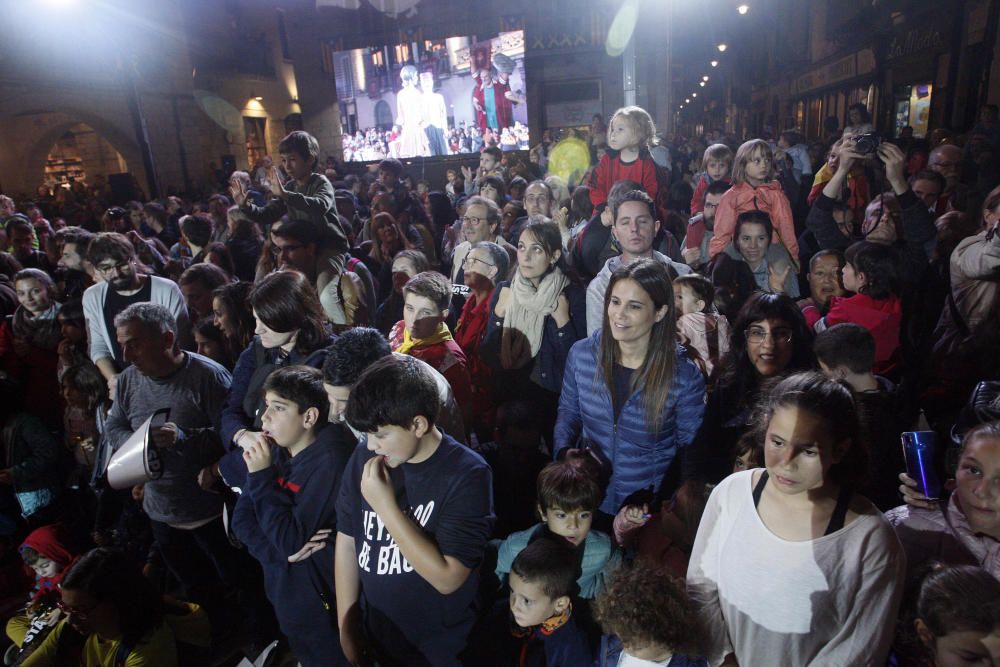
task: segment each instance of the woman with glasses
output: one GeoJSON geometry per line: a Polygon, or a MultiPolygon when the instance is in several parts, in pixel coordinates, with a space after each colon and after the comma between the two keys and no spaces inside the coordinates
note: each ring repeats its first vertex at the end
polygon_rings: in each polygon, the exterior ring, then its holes
{"type": "Polygon", "coordinates": [[[705,416],[695,440],[685,474],[709,483],[716,483],[733,471],[734,452],[738,441],[750,426],[750,412],[767,381],[793,372],[813,369],[815,365],[811,332],[795,302],[788,295],[756,292],[752,295],[738,314],[732,329],[728,354],[722,362],[723,370],[718,383],[706,402],[705,416]]]}
{"type": "Polygon", "coordinates": [[[572,345],[586,334],[586,294],[564,268],[561,231],[558,224],[545,218],[533,218],[520,234],[517,249],[517,268],[512,279],[498,284],[490,305],[490,315],[482,347],[484,359],[497,370],[507,397],[526,398],[536,404],[544,435],[551,445],[566,358],[572,345]]]}
{"type": "Polygon", "coordinates": [[[489,318],[489,306],[497,284],[507,273],[509,259],[505,250],[495,243],[487,241],[474,243],[464,258],[463,267],[464,282],[471,292],[466,300],[456,327],[454,337],[466,356],[473,388],[472,402],[473,430],[481,442],[492,441],[496,407],[493,384],[495,380],[493,369],[482,360],[480,348],[489,318]]]}
{"type": "Polygon", "coordinates": [[[304,275],[296,271],[281,271],[269,275],[255,285],[248,297],[256,324],[254,341],[239,355],[233,374],[232,387],[221,416],[221,439],[227,452],[220,461],[204,470],[205,485],[209,486],[220,476],[230,487],[243,487],[247,472],[241,451],[253,443],[263,443],[266,437],[262,431],[261,420],[264,410],[263,385],[269,374],[277,368],[292,365],[305,365],[320,369],[325,360],[326,348],[332,341],[325,315],[315,290],[304,275]]]}
{"type": "Polygon", "coordinates": [[[704,375],[676,342],[676,308],[670,276],[665,265],[656,260],[638,259],[613,271],[604,301],[604,315],[601,329],[574,345],[567,360],[555,433],[556,456],[565,448],[588,447],[611,473],[600,510],[607,526],[629,496],[645,489],[658,493],[666,472],[682,450],[692,442],[701,422],[704,406],[704,375]]]}
{"type": "Polygon", "coordinates": [[[123,553],[99,547],[82,556],[63,577],[61,599],[57,605],[63,617],[30,655],[17,664],[28,667],[41,667],[47,665],[78,665],[82,667],[100,667],[104,665],[144,665],[152,667],[170,667],[186,664],[203,664],[211,639],[208,615],[197,605],[164,600],[139,570],[123,553]]]}

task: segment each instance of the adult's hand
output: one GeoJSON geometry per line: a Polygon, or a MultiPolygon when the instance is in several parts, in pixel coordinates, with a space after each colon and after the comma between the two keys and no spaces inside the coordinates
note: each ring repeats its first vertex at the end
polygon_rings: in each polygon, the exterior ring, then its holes
{"type": "Polygon", "coordinates": [[[785,293],[785,285],[792,268],[790,264],[786,265],[781,269],[769,264],[768,267],[768,281],[770,289],[774,293],[785,293]]]}
{"type": "Polygon", "coordinates": [[[901,194],[907,191],[909,187],[905,177],[905,163],[906,157],[902,150],[896,145],[887,142],[881,144],[878,149],[878,154],[885,166],[886,172],[886,177],[896,194],[901,194]]]}
{"type": "Polygon", "coordinates": [[[207,492],[214,493],[219,493],[216,489],[216,482],[219,478],[215,470],[215,464],[211,464],[201,469],[197,476],[197,481],[201,489],[207,492]]]}
{"type": "Polygon", "coordinates": [[[230,186],[229,190],[234,202],[237,206],[242,206],[245,202],[248,194],[242,182],[237,179],[232,179],[230,182],[230,186]]]}
{"type": "Polygon", "coordinates": [[[181,436],[179,427],[174,422],[166,422],[161,426],[150,431],[150,436],[155,446],[159,448],[171,448],[175,446],[179,440],[181,436]]]}

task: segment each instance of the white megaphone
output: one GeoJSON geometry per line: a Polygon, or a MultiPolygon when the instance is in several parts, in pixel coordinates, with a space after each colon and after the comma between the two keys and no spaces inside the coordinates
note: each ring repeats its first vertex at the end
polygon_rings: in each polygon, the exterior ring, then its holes
{"type": "Polygon", "coordinates": [[[158,478],[163,474],[162,464],[157,449],[152,444],[149,435],[151,430],[161,426],[168,420],[170,410],[164,407],[152,414],[117,450],[111,457],[107,467],[107,477],[110,487],[119,490],[126,489],[158,478]]]}

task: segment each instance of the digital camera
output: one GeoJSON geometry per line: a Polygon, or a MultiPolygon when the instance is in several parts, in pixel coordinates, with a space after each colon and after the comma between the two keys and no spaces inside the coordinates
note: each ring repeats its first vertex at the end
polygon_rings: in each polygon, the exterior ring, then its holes
{"type": "Polygon", "coordinates": [[[855,152],[862,155],[867,155],[874,154],[882,142],[881,138],[877,133],[872,132],[853,136],[856,142],[854,149],[855,152]]]}

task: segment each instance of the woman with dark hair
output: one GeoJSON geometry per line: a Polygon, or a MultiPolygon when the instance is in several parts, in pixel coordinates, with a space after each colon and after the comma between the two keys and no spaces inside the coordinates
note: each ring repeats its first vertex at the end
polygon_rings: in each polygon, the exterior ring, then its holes
{"type": "Polygon", "coordinates": [[[205,247],[205,261],[215,265],[222,269],[232,279],[235,274],[235,266],[229,248],[225,243],[219,242],[214,242],[205,247]]]}
{"type": "Polygon", "coordinates": [[[246,282],[237,282],[224,285],[214,290],[212,304],[214,323],[224,335],[229,350],[234,357],[247,348],[253,340],[256,323],[249,305],[249,296],[254,283],[246,282]]]}
{"type": "Polygon", "coordinates": [[[48,423],[59,423],[62,413],[62,406],[59,400],[58,363],[58,347],[61,336],[59,323],[56,319],[61,305],[55,301],[56,286],[50,275],[39,269],[30,268],[19,271],[14,277],[13,283],[19,304],[11,319],[0,324],[0,358],[3,370],[20,385],[25,393],[25,409],[48,423]]]}
{"type": "Polygon", "coordinates": [[[423,252],[416,250],[403,250],[396,253],[388,266],[389,270],[385,277],[379,279],[387,281],[389,291],[385,297],[381,299],[375,314],[375,326],[382,334],[387,336],[393,325],[403,318],[403,300],[402,289],[408,280],[420,273],[431,270],[430,264],[423,252]]]}
{"type": "Polygon", "coordinates": [[[629,495],[646,488],[658,492],[666,472],[681,450],[691,443],[699,427],[704,409],[704,377],[676,340],[675,299],[667,267],[656,260],[641,259],[614,270],[606,293],[602,328],[573,346],[567,360],[555,432],[555,452],[582,445],[589,448],[612,472],[600,511],[611,519],[629,495]]]}
{"type": "Polygon", "coordinates": [[[501,209],[507,202],[506,184],[502,178],[498,176],[487,176],[480,181],[478,194],[495,202],[501,209]]]}
{"type": "Polygon", "coordinates": [[[246,465],[243,459],[241,443],[263,442],[266,436],[261,432],[261,420],[264,410],[263,385],[269,374],[277,368],[289,365],[305,365],[321,369],[326,356],[326,348],[332,341],[325,315],[314,288],[303,274],[295,271],[281,271],[267,276],[250,291],[249,300],[256,323],[254,340],[240,355],[234,368],[232,387],[221,417],[221,439],[228,453],[210,469],[217,478],[220,474],[228,486],[242,487],[246,477],[246,465]]]}
{"type": "Polygon", "coordinates": [[[764,449],[764,468],[736,472],[715,487],[706,506],[693,547],[687,578],[689,596],[709,637],[707,655],[710,664],[794,666],[807,665],[884,665],[891,645],[904,582],[906,557],[888,522],[869,500],[858,494],[868,471],[868,453],[859,437],[858,419],[850,387],[813,371],[797,373],[778,382],[762,401],[754,420],[764,449]]]}
{"type": "Polygon", "coordinates": [[[370,222],[371,246],[368,254],[361,257],[363,261],[377,279],[378,286],[377,295],[378,302],[382,303],[389,295],[391,290],[391,268],[393,258],[400,252],[405,249],[405,244],[403,234],[394,217],[385,211],[374,214],[370,222]]]}
{"type": "Polygon", "coordinates": [[[796,303],[789,296],[757,292],[753,294],[740,311],[732,328],[728,354],[722,362],[723,370],[716,387],[708,398],[703,422],[694,443],[685,474],[715,484],[732,471],[732,454],[739,439],[750,426],[750,411],[766,381],[786,373],[815,369],[815,359],[812,349],[812,335],[796,303]]]}
{"type": "Polygon", "coordinates": [[[441,252],[445,231],[453,225],[458,217],[452,204],[446,193],[433,191],[427,194],[428,206],[428,211],[431,223],[431,230],[438,256],[443,256],[441,252]]]}
{"type": "Polygon", "coordinates": [[[236,279],[250,281],[254,280],[256,265],[263,246],[263,237],[257,224],[245,216],[238,207],[234,206],[227,211],[228,235],[225,245],[229,252],[234,269],[231,273],[236,279]]]}
{"type": "Polygon", "coordinates": [[[729,257],[743,261],[752,272],[758,289],[766,292],[787,294],[793,298],[798,298],[799,294],[797,275],[787,250],[780,244],[772,243],[773,227],[770,217],[763,211],[753,210],[744,212],[738,215],[731,245],[726,248],[725,252],[729,257]]]}
{"type": "Polygon", "coordinates": [[[81,300],[76,299],[67,302],[62,305],[56,317],[60,332],[60,338],[57,348],[58,361],[57,366],[57,376],[61,379],[66,369],[84,362],[90,362],[90,358],[87,348],[87,329],[81,300]]]}
{"type": "Polygon", "coordinates": [[[232,371],[234,359],[230,354],[225,336],[215,323],[213,316],[207,316],[197,321],[193,327],[193,335],[197,353],[210,359],[232,371]]]}
{"type": "Polygon", "coordinates": [[[512,396],[529,397],[538,407],[549,447],[553,444],[552,435],[567,356],[572,345],[586,335],[586,292],[566,273],[562,249],[562,237],[559,225],[547,219],[535,219],[525,227],[518,240],[517,253],[518,264],[513,280],[498,282],[490,304],[490,315],[481,349],[484,360],[497,370],[499,382],[509,393],[497,400],[512,396]]]}
{"type": "Polygon", "coordinates": [[[61,584],[61,600],[57,605],[65,616],[42,641],[38,648],[19,664],[25,667],[42,667],[48,665],[75,665],[90,667],[142,665],[146,667],[174,667],[187,661],[178,656],[178,643],[199,636],[197,643],[206,643],[209,631],[206,613],[195,605],[173,604],[167,609],[159,594],[135,565],[121,552],[99,547],[82,556],[63,577],[61,584]],[[171,622],[180,616],[184,617],[182,624],[171,622]]]}

